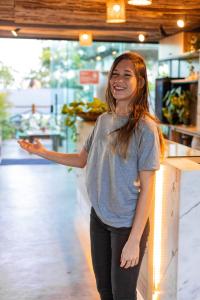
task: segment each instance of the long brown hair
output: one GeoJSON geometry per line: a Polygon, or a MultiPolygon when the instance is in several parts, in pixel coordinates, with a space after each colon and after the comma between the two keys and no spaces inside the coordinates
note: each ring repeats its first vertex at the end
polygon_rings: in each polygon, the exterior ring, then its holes
{"type": "Polygon", "coordinates": [[[108,112],[115,113],[116,109],[116,100],[113,96],[111,91],[110,82],[111,77],[114,70],[118,64],[122,60],[130,60],[132,63],[137,82],[137,86],[136,91],[132,100],[129,104],[129,112],[130,112],[127,123],[120,128],[113,130],[111,134],[117,133],[114,140],[111,145],[111,148],[114,153],[118,152],[120,156],[126,159],[127,157],[128,148],[132,134],[135,130],[138,125],[139,120],[147,115],[148,116],[157,123],[157,126],[159,136],[161,155],[160,160],[163,161],[164,157],[165,147],[165,143],[163,135],[161,130],[158,125],[162,122],[156,117],[149,113],[148,92],[148,84],[146,66],[144,60],[138,53],[132,52],[125,52],[116,58],[113,63],[111,69],[109,73],[106,94],[106,100],[108,107],[108,112]]]}

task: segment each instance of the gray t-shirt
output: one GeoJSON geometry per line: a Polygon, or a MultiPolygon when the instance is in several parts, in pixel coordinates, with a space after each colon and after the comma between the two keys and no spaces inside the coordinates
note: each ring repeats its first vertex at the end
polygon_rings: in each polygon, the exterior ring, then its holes
{"type": "Polygon", "coordinates": [[[144,170],[158,170],[160,167],[160,150],[159,137],[156,123],[147,116],[139,121],[139,125],[131,137],[129,148],[129,155],[126,161],[117,154],[113,154],[109,146],[109,138],[107,134],[115,129],[119,128],[127,122],[128,116],[117,116],[110,113],[106,112],[99,116],[91,133],[85,142],[84,147],[88,154],[86,169],[86,186],[90,202],[94,208],[98,216],[104,223],[114,227],[131,227],[140,191],[139,175],[139,171],[144,170]]]}

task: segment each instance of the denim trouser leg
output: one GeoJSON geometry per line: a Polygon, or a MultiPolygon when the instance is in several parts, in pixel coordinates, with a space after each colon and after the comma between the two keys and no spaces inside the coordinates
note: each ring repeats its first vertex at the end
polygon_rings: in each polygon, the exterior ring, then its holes
{"type": "Polygon", "coordinates": [[[91,210],[90,225],[91,252],[94,272],[96,279],[97,289],[101,297],[101,300],[113,300],[112,292],[111,277],[111,238],[110,233],[105,226],[101,226],[101,224],[97,221],[96,216],[94,216],[91,210]]]}
{"type": "Polygon", "coordinates": [[[90,227],[91,250],[94,273],[96,278],[97,288],[101,298],[101,300],[137,300],[137,296],[136,291],[137,281],[142,260],[145,250],[149,232],[149,219],[146,225],[140,241],[140,253],[139,262],[136,266],[126,269],[120,267],[120,259],[122,250],[130,234],[131,228],[124,228],[126,227],[116,228],[112,227],[105,224],[98,218],[93,208],[91,209],[90,227]]]}

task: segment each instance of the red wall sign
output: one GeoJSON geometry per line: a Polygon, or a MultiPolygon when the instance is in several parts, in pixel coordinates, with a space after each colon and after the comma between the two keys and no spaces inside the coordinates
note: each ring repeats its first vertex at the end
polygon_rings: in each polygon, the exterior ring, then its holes
{"type": "Polygon", "coordinates": [[[89,70],[80,70],[80,84],[98,84],[99,82],[99,71],[89,70]]]}

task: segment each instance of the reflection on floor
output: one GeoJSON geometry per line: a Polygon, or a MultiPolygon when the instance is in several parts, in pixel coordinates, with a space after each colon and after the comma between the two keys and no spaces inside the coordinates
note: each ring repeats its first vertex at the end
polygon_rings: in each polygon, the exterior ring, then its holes
{"type": "MultiPolygon", "coordinates": [[[[2,150],[2,158],[5,159],[26,159],[37,158],[39,157],[33,154],[30,154],[22,149],[20,147],[16,139],[11,139],[13,140],[9,140],[3,141],[2,150]]],[[[52,141],[48,139],[49,140],[40,140],[41,142],[47,149],[52,150],[52,141]]],[[[59,148],[59,152],[60,152],[64,151],[65,145],[62,145],[64,146],[59,148]]]]}
{"type": "MultiPolygon", "coordinates": [[[[76,186],[74,173],[68,173],[66,167],[55,164],[56,165],[18,165],[0,166],[0,282],[0,300],[7,300],[95,300],[99,299],[96,290],[94,277],[91,268],[88,233],[81,224],[80,212],[76,199],[76,186]]],[[[7,154],[12,155],[11,147],[7,154]]]]}

